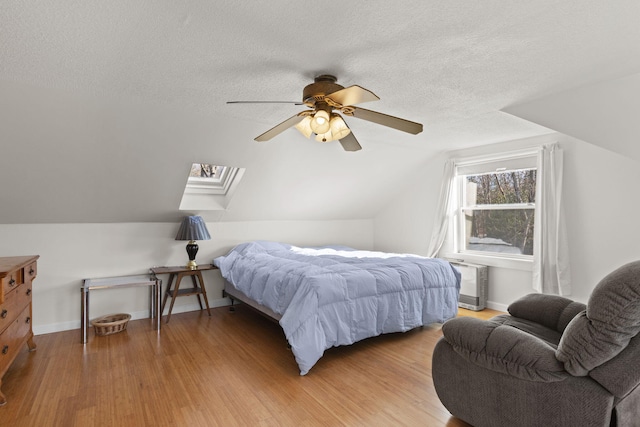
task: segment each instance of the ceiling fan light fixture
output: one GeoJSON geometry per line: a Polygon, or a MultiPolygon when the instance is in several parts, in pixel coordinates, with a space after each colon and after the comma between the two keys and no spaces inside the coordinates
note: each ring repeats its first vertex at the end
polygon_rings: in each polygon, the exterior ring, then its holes
{"type": "Polygon", "coordinates": [[[295,124],[295,128],[302,133],[305,137],[309,139],[314,131],[311,128],[310,124],[312,120],[311,116],[305,116],[296,126],[295,124]]]}
{"type": "Polygon", "coordinates": [[[324,110],[319,110],[314,114],[310,124],[310,126],[313,132],[319,135],[328,132],[330,128],[330,120],[329,113],[324,110]]]}
{"type": "Polygon", "coordinates": [[[329,75],[320,75],[315,78],[314,83],[304,86],[302,102],[260,101],[232,101],[227,103],[292,103],[298,105],[306,105],[309,109],[302,111],[278,124],[255,138],[259,142],[268,141],[291,127],[296,127],[300,133],[309,139],[313,136],[319,142],[339,141],[345,151],[357,151],[362,148],[351,130],[340,114],[381,125],[415,135],[423,131],[423,124],[354,106],[359,103],[380,100],[374,93],[358,85],[353,85],[346,88],[338,84],[335,76],[329,75]]]}
{"type": "Polygon", "coordinates": [[[338,140],[343,138],[347,136],[351,131],[344,121],[340,115],[336,114],[332,114],[330,122],[330,130],[332,134],[334,140],[338,140]]]}
{"type": "Polygon", "coordinates": [[[319,142],[330,142],[335,140],[336,139],[333,135],[331,130],[330,130],[325,133],[316,135],[315,140],[319,142]]]}
{"type": "Polygon", "coordinates": [[[351,131],[344,121],[340,115],[332,113],[331,118],[329,122],[330,126],[327,132],[321,134],[317,134],[315,139],[319,142],[329,142],[341,139],[347,136],[351,131]]]}

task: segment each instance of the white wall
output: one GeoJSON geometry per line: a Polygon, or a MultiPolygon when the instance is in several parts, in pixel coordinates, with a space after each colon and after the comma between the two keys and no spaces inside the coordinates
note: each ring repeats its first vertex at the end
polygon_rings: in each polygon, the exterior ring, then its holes
{"type": "MultiPolygon", "coordinates": [[[[185,248],[186,242],[174,240],[179,223],[126,223],[122,224],[52,224],[0,225],[0,256],[39,255],[38,274],[33,286],[33,303],[34,333],[38,334],[80,328],[80,287],[83,278],[116,276],[147,273],[150,267],[164,265],[184,265],[188,259],[185,248]]],[[[352,220],[348,221],[288,221],[207,223],[212,240],[199,242],[198,264],[210,263],[214,257],[223,255],[236,244],[250,240],[273,240],[302,245],[343,244],[364,249],[373,249],[373,220],[352,220]]],[[[132,314],[133,318],[148,317],[148,288],[130,288],[92,291],[90,295],[91,318],[110,313],[123,312],[132,314]]],[[[217,306],[228,304],[221,294],[223,282],[218,271],[205,271],[203,275],[210,305],[217,306]]],[[[173,313],[199,309],[195,296],[177,298],[173,313]]],[[[165,285],[169,277],[161,276],[165,285]]]]}
{"type": "Polygon", "coordinates": [[[571,138],[567,138],[565,158],[565,209],[568,221],[567,225],[571,248],[573,295],[577,300],[586,301],[592,290],[599,280],[614,269],[628,262],[640,259],[640,247],[638,243],[640,234],[640,222],[637,215],[640,210],[640,199],[638,195],[638,183],[640,183],[640,166],[639,162],[596,146],[571,138]]]}
{"type": "Polygon", "coordinates": [[[375,218],[374,239],[376,250],[400,253],[412,253],[426,255],[436,212],[435,205],[438,201],[445,161],[449,156],[441,155],[432,159],[418,171],[407,185],[399,190],[399,195],[383,210],[375,218]]]}
{"type": "MultiPolygon", "coordinates": [[[[0,225],[0,256],[40,255],[38,276],[34,284],[34,331],[38,334],[80,327],[80,285],[83,278],[146,273],[150,267],[160,265],[180,265],[186,262],[185,242],[174,241],[178,223],[127,223],[123,224],[56,224],[0,225]]],[[[565,151],[565,172],[564,189],[573,282],[573,298],[585,302],[599,279],[619,265],[640,258],[640,222],[635,218],[640,209],[640,198],[636,197],[640,173],[638,162],[579,140],[560,135],[558,139],[565,151]]],[[[207,223],[213,240],[199,242],[198,263],[206,263],[227,252],[235,244],[254,239],[274,240],[303,245],[338,243],[359,248],[425,254],[429,242],[446,154],[442,154],[426,164],[389,205],[373,219],[345,221],[318,221],[214,222],[207,223]]],[[[124,289],[96,291],[91,294],[91,317],[122,311],[130,313],[136,318],[147,316],[147,289],[124,289]]],[[[490,267],[489,301],[494,307],[502,309],[516,298],[532,291],[530,273],[526,271],[490,267]]],[[[222,281],[217,271],[208,271],[204,276],[211,306],[227,304],[221,297],[222,281]]],[[[184,297],[177,300],[174,312],[198,309],[195,297],[184,297]]]]}
{"type": "MultiPolygon", "coordinates": [[[[636,161],[604,149],[564,135],[557,134],[552,137],[559,142],[564,151],[564,198],[572,273],[573,299],[586,302],[593,288],[602,277],[619,266],[632,260],[640,259],[640,246],[637,242],[640,235],[640,223],[635,216],[640,210],[640,200],[637,196],[637,184],[640,180],[640,165],[636,161]]],[[[374,239],[376,250],[395,251],[407,249],[422,254],[426,254],[438,198],[444,163],[449,156],[446,152],[424,166],[422,171],[406,189],[375,218],[374,239]]],[[[489,274],[489,307],[503,309],[515,299],[533,291],[531,287],[531,275],[530,271],[490,267],[489,274]]],[[[481,148],[485,152],[508,149],[510,145],[519,146],[521,141],[481,148]]],[[[550,135],[539,140],[547,143],[550,135]]]]}

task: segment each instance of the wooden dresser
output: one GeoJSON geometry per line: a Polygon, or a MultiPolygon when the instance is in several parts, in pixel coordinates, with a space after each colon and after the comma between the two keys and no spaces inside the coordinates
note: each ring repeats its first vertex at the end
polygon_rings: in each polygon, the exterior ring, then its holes
{"type": "MultiPolygon", "coordinates": [[[[37,260],[40,256],[19,256],[15,257],[0,257],[0,387],[2,386],[2,378],[26,342],[30,351],[35,350],[36,346],[33,340],[32,323],[32,282],[37,273],[37,260]]],[[[0,389],[0,406],[6,404],[6,398],[0,389]]]]}

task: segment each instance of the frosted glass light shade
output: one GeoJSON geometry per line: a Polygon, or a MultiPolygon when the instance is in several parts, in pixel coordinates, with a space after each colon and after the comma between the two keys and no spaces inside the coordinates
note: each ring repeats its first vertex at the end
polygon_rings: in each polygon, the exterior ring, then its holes
{"type": "Polygon", "coordinates": [[[315,140],[319,142],[330,142],[335,140],[331,131],[330,129],[329,131],[323,134],[320,134],[316,135],[315,140]]]}
{"type": "Polygon", "coordinates": [[[305,116],[304,119],[299,122],[295,127],[295,128],[303,134],[306,138],[310,138],[310,137],[313,132],[311,128],[310,124],[312,120],[311,116],[305,116]]]}
{"type": "Polygon", "coordinates": [[[319,142],[329,142],[333,141],[338,140],[347,136],[351,132],[350,130],[340,115],[336,114],[331,114],[330,126],[328,131],[322,134],[318,134],[315,139],[319,142]]]}
{"type": "Polygon", "coordinates": [[[332,116],[330,123],[330,129],[332,134],[333,140],[338,140],[343,138],[347,136],[351,132],[350,130],[344,121],[341,116],[336,114],[332,116]]]}
{"type": "Polygon", "coordinates": [[[314,114],[313,118],[310,123],[310,126],[313,132],[317,134],[323,134],[330,130],[330,121],[329,113],[323,110],[319,110],[314,114]]]}

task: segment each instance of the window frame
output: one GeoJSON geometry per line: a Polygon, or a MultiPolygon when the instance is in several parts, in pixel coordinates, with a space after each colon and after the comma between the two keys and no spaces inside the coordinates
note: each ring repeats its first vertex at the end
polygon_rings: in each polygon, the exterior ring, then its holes
{"type": "MultiPolygon", "coordinates": [[[[539,149],[528,149],[524,150],[498,154],[454,159],[454,174],[451,186],[451,212],[449,220],[449,250],[444,253],[446,258],[467,262],[472,262],[486,265],[504,267],[525,270],[530,270],[533,263],[533,255],[512,254],[496,252],[467,250],[465,246],[465,217],[464,213],[466,209],[477,210],[504,209],[532,209],[537,216],[536,203],[499,204],[491,205],[471,205],[465,204],[465,176],[505,172],[515,170],[536,169],[536,194],[540,180],[539,149]]],[[[536,248],[534,246],[533,250],[535,255],[536,248]]]]}
{"type": "Polygon", "coordinates": [[[185,186],[178,210],[191,212],[212,211],[222,211],[226,210],[245,172],[245,168],[228,166],[212,163],[191,163],[185,186]],[[202,164],[211,165],[219,168],[219,172],[213,177],[197,177],[191,176],[191,171],[193,166],[202,164]]]}
{"type": "MultiPolygon", "coordinates": [[[[234,182],[234,181],[239,170],[239,168],[220,165],[213,165],[220,169],[219,177],[197,177],[189,176],[185,188],[185,194],[209,194],[226,195],[234,182]]],[[[202,163],[193,163],[197,165],[202,163]]]]}

